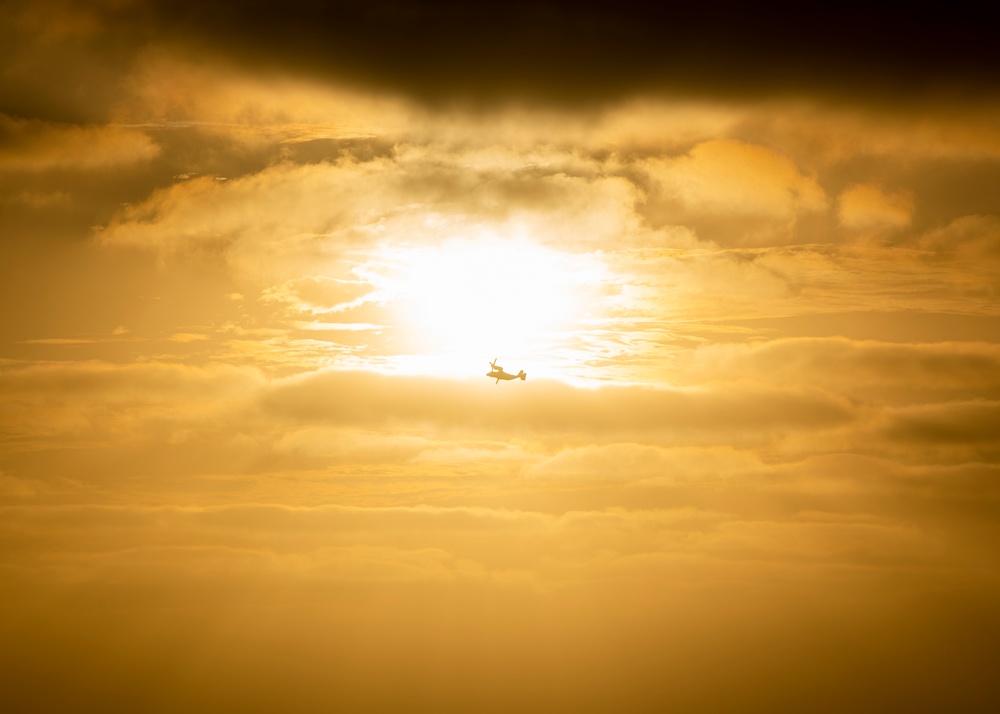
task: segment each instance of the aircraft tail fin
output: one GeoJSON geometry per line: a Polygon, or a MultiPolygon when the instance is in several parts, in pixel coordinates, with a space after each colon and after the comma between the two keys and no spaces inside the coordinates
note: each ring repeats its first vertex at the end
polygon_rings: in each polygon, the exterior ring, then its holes
{"type": "Polygon", "coordinates": [[[522,369],[517,376],[523,381],[526,379],[526,374],[522,369]]]}

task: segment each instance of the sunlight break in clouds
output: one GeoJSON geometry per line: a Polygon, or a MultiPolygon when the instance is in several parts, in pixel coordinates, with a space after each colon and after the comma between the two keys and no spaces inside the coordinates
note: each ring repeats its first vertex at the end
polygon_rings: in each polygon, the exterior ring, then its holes
{"type": "Polygon", "coordinates": [[[391,277],[386,288],[393,296],[396,316],[415,349],[441,357],[443,369],[453,369],[462,363],[480,366],[485,358],[493,359],[501,349],[506,359],[532,359],[538,365],[551,364],[546,352],[559,346],[560,336],[580,326],[606,273],[597,257],[585,255],[572,255],[545,248],[523,236],[499,236],[487,230],[477,236],[453,239],[433,248],[386,248],[377,260],[387,262],[391,274],[399,276],[394,282],[391,277]]]}

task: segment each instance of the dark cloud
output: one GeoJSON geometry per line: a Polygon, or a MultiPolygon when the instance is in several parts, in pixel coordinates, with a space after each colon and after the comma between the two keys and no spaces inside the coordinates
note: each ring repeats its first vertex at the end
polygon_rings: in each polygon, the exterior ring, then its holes
{"type": "Polygon", "coordinates": [[[806,92],[854,93],[861,90],[869,94],[995,89],[997,62],[983,12],[965,8],[855,8],[841,6],[820,15],[797,3],[656,4],[631,0],[616,3],[512,2],[496,8],[462,2],[355,2],[222,3],[157,3],[151,13],[172,37],[223,51],[256,66],[291,67],[414,94],[425,99],[521,97],[561,101],[607,100],[646,90],[734,96],[806,92]]]}
{"type": "Polygon", "coordinates": [[[128,60],[155,42],[191,56],[223,56],[252,70],[302,73],[376,89],[401,92],[428,101],[464,100],[489,102],[516,99],[573,104],[603,102],[648,92],[739,99],[804,94],[885,102],[930,94],[979,96],[997,91],[998,62],[986,10],[964,3],[946,8],[910,6],[904,12],[891,8],[842,6],[819,13],[798,3],[648,3],[634,0],[612,3],[518,0],[495,7],[457,1],[364,0],[211,3],[159,0],[140,3],[64,2],[42,14],[27,4],[9,2],[6,12],[16,18],[3,35],[11,68],[6,79],[6,99],[0,111],[57,118],[90,118],[113,102],[116,75],[128,60]]]}

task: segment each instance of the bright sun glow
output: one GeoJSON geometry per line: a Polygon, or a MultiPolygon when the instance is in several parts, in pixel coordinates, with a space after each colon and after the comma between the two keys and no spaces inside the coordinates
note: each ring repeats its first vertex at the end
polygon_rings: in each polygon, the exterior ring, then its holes
{"type": "Polygon", "coordinates": [[[563,331],[567,330],[583,315],[591,288],[601,279],[600,264],[591,256],[574,256],[551,250],[525,239],[501,239],[492,235],[474,239],[450,241],[437,247],[396,250],[390,261],[400,269],[394,291],[401,328],[416,352],[445,355],[481,361],[499,356],[505,359],[532,358],[537,361],[563,331]]]}

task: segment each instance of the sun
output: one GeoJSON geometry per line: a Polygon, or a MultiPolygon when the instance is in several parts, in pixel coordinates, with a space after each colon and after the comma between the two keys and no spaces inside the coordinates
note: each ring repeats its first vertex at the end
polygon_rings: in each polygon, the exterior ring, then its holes
{"type": "Polygon", "coordinates": [[[487,233],[475,237],[454,239],[435,246],[394,248],[392,262],[397,266],[395,292],[397,326],[415,353],[445,354],[468,359],[531,357],[552,347],[564,333],[572,329],[585,310],[586,289],[593,284],[598,268],[590,257],[559,252],[525,238],[507,238],[487,233]]]}

